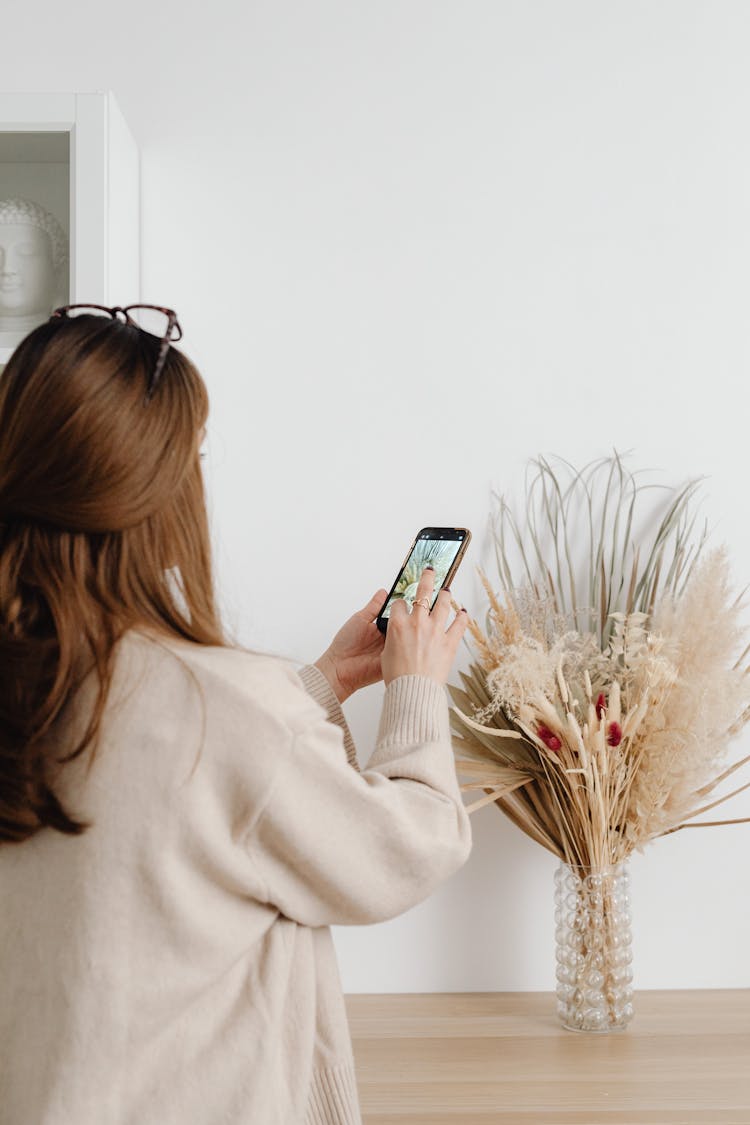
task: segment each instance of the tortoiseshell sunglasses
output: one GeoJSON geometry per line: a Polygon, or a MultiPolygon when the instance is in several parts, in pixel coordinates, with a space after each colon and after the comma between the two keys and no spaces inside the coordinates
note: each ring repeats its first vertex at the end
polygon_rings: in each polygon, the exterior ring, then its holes
{"type": "Polygon", "coordinates": [[[156,364],[146,391],[145,402],[149,401],[154,393],[165,365],[168,350],[171,342],[181,340],[183,333],[174,310],[152,305],[137,305],[108,307],[94,304],[73,304],[55,309],[50,318],[69,318],[89,313],[93,315],[105,314],[116,320],[129,324],[160,340],[161,344],[156,364]]]}

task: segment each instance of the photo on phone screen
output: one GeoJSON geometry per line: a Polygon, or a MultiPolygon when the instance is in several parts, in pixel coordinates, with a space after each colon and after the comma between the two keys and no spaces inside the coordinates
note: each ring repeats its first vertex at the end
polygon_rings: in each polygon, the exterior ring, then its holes
{"type": "Polygon", "coordinates": [[[459,554],[465,547],[471,535],[464,529],[435,529],[427,528],[419,533],[407,560],[397,579],[379,616],[378,621],[385,621],[389,618],[393,604],[398,600],[404,600],[410,613],[411,612],[421,576],[427,565],[432,565],[435,571],[434,582],[434,591],[430,607],[432,607],[449,574],[459,554]]]}

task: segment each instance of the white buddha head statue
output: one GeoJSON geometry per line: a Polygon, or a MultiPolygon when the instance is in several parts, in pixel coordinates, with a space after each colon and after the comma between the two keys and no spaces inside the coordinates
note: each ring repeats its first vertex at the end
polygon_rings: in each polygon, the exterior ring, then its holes
{"type": "Polygon", "coordinates": [[[15,343],[48,317],[56,305],[66,300],[67,280],[65,267],[68,261],[68,241],[59,223],[52,214],[31,200],[12,198],[0,200],[0,334],[16,338],[4,342],[15,343]]]}

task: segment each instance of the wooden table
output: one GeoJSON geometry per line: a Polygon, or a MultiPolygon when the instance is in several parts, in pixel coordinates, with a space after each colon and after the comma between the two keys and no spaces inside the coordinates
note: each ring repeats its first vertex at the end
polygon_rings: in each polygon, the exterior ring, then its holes
{"type": "Polygon", "coordinates": [[[750,989],[711,991],[649,991],[635,994],[635,1016],[627,1031],[609,1034],[580,1034],[564,1030],[557,1022],[554,996],[549,993],[479,993],[348,995],[346,999],[365,1125],[521,1125],[595,1125],[618,1123],[661,1125],[750,1125],[750,989]]]}

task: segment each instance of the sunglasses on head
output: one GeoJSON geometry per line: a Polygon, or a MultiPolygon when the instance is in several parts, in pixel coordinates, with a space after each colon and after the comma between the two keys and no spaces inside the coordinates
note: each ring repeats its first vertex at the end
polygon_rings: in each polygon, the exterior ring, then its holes
{"type": "Polygon", "coordinates": [[[54,309],[50,319],[72,319],[79,315],[104,315],[132,326],[160,340],[161,344],[156,363],[147,388],[145,400],[147,403],[154,394],[164,368],[170,343],[181,339],[183,334],[175,310],[153,305],[137,305],[108,307],[94,304],[74,304],[54,309]]]}

